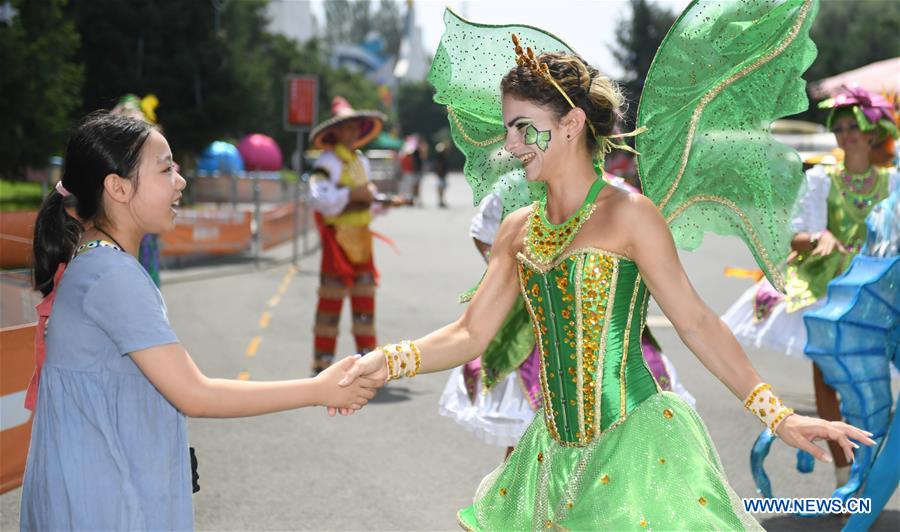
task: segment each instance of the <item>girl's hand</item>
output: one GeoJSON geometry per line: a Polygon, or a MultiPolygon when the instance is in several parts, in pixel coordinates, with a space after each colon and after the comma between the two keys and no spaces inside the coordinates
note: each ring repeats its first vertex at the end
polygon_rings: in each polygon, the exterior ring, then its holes
{"type": "Polygon", "coordinates": [[[847,253],[846,249],[840,241],[829,231],[825,230],[820,234],[815,247],[810,254],[816,256],[818,255],[827,256],[831,254],[836,250],[843,254],[847,253]]]}
{"type": "MultiPolygon", "coordinates": [[[[358,379],[364,380],[372,383],[375,388],[380,388],[387,382],[388,372],[384,355],[379,348],[362,357],[349,357],[341,361],[342,364],[349,360],[353,364],[348,366],[348,370],[338,384],[340,387],[350,386],[358,379]]],[[[328,407],[328,415],[333,416],[338,412],[342,415],[351,415],[354,410],[346,408],[340,408],[328,407]]]]}
{"type": "Polygon", "coordinates": [[[850,439],[859,441],[869,446],[875,445],[875,441],[870,438],[871,434],[842,422],[832,422],[796,414],[792,414],[783,420],[776,430],[777,434],[787,444],[808,452],[818,460],[829,463],[833,461],[828,452],[812,442],[819,440],[831,440],[837,442],[843,449],[848,461],[853,462],[853,450],[860,447],[850,439]]]}
{"type": "Polygon", "coordinates": [[[334,409],[341,409],[342,413],[359,410],[374,396],[377,388],[381,385],[374,379],[363,377],[356,379],[347,384],[338,384],[346,378],[348,370],[354,367],[358,357],[348,357],[334,364],[314,377],[319,392],[320,404],[329,408],[329,414],[334,409]]]}

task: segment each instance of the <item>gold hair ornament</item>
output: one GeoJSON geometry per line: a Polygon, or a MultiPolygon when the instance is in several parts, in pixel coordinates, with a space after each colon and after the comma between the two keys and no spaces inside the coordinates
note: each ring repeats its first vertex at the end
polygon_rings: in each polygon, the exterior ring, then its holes
{"type": "MultiPolygon", "coordinates": [[[[572,109],[578,108],[565,91],[551,75],[548,65],[539,61],[531,47],[522,48],[518,37],[515,33],[510,35],[515,48],[517,66],[528,66],[532,71],[550,83],[565,99],[572,109]]],[[[645,131],[645,126],[631,132],[606,136],[598,136],[592,122],[585,121],[595,139],[599,138],[601,158],[615,149],[621,149],[639,156],[639,153],[626,144],[613,143],[610,138],[632,137],[645,131]]]]}

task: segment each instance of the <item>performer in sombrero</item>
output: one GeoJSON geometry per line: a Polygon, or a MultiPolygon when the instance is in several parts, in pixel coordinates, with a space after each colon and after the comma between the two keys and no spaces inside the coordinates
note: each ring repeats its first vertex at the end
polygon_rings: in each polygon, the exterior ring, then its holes
{"type": "Polygon", "coordinates": [[[310,199],[321,236],[322,254],[314,333],[314,358],[312,370],[315,375],[333,362],[342,305],[346,296],[350,296],[353,319],[352,331],[358,351],[365,352],[377,347],[374,319],[377,272],[372,256],[372,235],[369,228],[372,217],[372,205],[379,200],[385,201],[370,180],[369,160],[358,150],[376,137],[382,129],[385,117],[378,111],[355,111],[344,98],[337,96],[332,101],[332,117],[318,125],[310,134],[312,145],[324,151],[313,166],[310,188],[310,199]]]}

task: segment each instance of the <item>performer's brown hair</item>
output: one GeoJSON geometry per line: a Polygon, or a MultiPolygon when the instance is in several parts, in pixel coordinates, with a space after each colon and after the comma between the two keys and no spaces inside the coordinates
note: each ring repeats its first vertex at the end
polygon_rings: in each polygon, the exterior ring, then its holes
{"type": "MultiPolygon", "coordinates": [[[[623,97],[617,85],[576,55],[558,52],[550,52],[539,55],[538,61],[547,65],[552,76],[576,106],[583,110],[598,136],[607,136],[611,135],[622,112],[623,97]]],[[[521,65],[514,68],[504,76],[501,82],[501,91],[506,94],[550,108],[559,119],[573,109],[556,88],[526,65],[521,65]]],[[[598,149],[598,139],[594,137],[588,128],[586,138],[588,150],[592,153],[598,149]]]]}

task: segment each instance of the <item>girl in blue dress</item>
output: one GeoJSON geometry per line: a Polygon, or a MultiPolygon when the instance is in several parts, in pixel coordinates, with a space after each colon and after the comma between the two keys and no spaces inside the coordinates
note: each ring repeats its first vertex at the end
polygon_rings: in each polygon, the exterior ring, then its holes
{"type": "Polygon", "coordinates": [[[34,230],[34,283],[54,305],[45,329],[46,353],[29,393],[35,414],[22,494],[20,523],[23,530],[79,530],[192,529],[191,472],[185,417],[242,417],[317,405],[341,408],[344,413],[361,408],[374,394],[372,380],[350,389],[336,386],[351,362],[335,365],[314,378],[272,382],[251,382],[208,378],[198,369],[170,326],[162,295],[136,258],[143,235],[172,229],[185,181],[175,168],[167,140],[150,124],[126,117],[101,113],[90,115],[78,126],[68,144],[63,178],[41,207],[34,230]]]}

